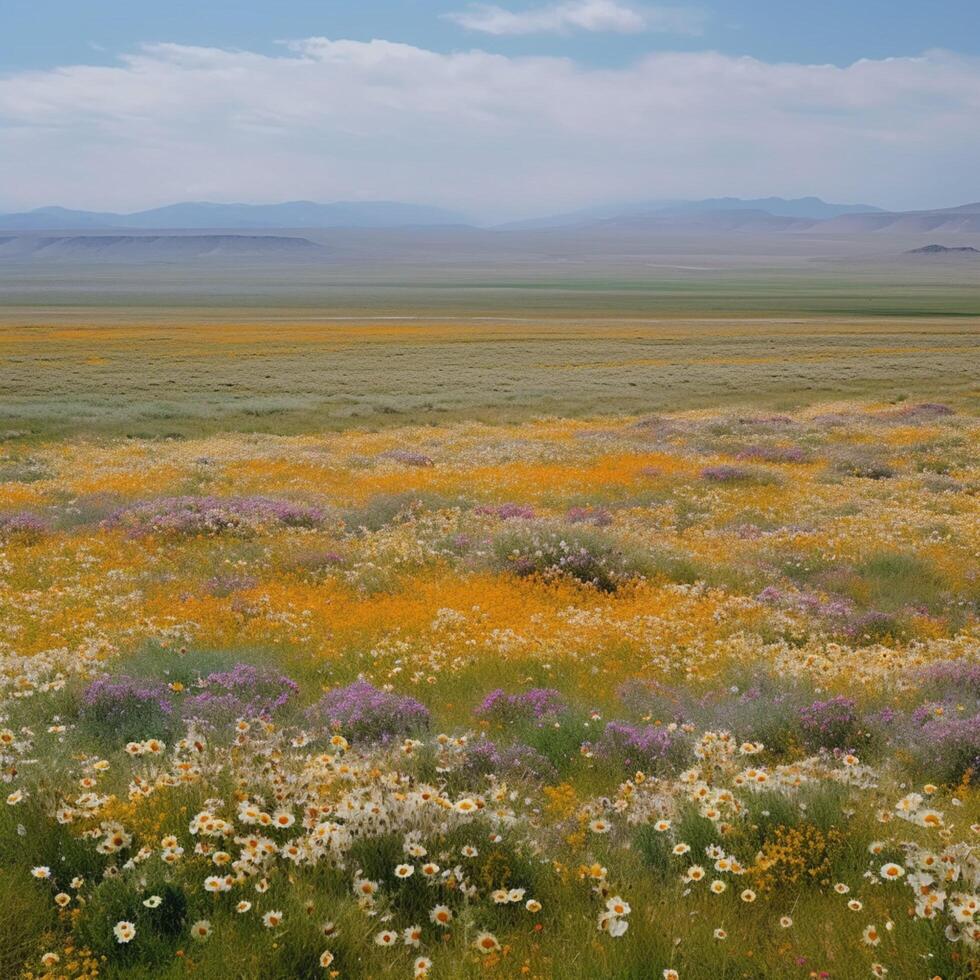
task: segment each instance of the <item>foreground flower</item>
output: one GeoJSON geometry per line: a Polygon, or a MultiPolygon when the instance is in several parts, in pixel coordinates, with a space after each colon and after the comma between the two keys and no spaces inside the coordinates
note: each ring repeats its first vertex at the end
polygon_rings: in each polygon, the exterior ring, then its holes
{"type": "Polygon", "coordinates": [[[278,910],[266,912],[262,917],[263,925],[268,928],[276,928],[283,922],[283,913],[278,910]]]}
{"type": "Polygon", "coordinates": [[[610,911],[605,911],[599,915],[597,925],[599,931],[607,932],[612,938],[618,938],[624,935],[629,928],[629,924],[627,920],[618,917],[610,911]]]}
{"type": "Polygon", "coordinates": [[[118,944],[124,944],[129,942],[135,937],[136,931],[133,923],[125,920],[121,920],[112,928],[118,944]]]}
{"type": "Polygon", "coordinates": [[[325,950],[320,954],[319,961],[320,966],[325,969],[330,967],[334,960],[334,955],[330,950],[325,950]]]}
{"type": "Polygon", "coordinates": [[[422,978],[427,977],[432,967],[432,960],[420,955],[414,962],[414,977],[418,980],[422,978]]]}
{"type": "Polygon", "coordinates": [[[198,941],[203,941],[207,939],[211,931],[211,923],[207,920],[197,920],[191,927],[190,931],[192,938],[198,941]]]}
{"type": "Polygon", "coordinates": [[[449,907],[442,905],[437,905],[430,911],[429,916],[430,920],[435,924],[444,927],[448,927],[453,918],[453,914],[449,907]]]}
{"type": "Polygon", "coordinates": [[[628,915],[631,911],[631,906],[621,898],[618,895],[607,900],[606,907],[609,912],[616,916],[623,916],[628,915]]]}
{"type": "Polygon", "coordinates": [[[492,933],[484,931],[478,934],[474,942],[475,947],[480,953],[487,954],[498,951],[501,947],[499,941],[492,933]]]}
{"type": "Polygon", "coordinates": [[[143,905],[148,908],[153,909],[159,907],[162,903],[162,898],[158,895],[152,895],[143,901],[143,905]]]}

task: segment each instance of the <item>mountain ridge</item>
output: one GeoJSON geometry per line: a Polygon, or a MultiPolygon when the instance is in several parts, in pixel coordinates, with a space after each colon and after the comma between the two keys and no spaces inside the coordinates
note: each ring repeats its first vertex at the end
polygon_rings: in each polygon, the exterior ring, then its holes
{"type": "Polygon", "coordinates": [[[461,224],[467,221],[463,215],[441,208],[393,201],[335,202],[323,204],[309,201],[289,201],[275,204],[250,204],[202,202],[183,202],[131,213],[95,212],[51,206],[24,212],[0,214],[0,229],[26,231],[91,229],[176,230],[362,227],[402,227],[461,224]]]}

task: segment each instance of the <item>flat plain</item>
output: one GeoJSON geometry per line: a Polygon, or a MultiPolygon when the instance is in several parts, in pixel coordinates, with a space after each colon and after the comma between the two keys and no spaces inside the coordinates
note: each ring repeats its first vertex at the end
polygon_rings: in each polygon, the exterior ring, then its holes
{"type": "Polygon", "coordinates": [[[254,300],[186,294],[134,305],[118,269],[83,303],[75,281],[34,293],[39,273],[8,276],[0,332],[0,755],[6,800],[0,813],[0,976],[31,978],[319,977],[754,978],[975,977],[980,969],[980,798],[973,779],[980,761],[978,294],[964,272],[882,276],[879,287],[827,275],[699,280],[517,282],[417,287],[312,285],[309,302],[282,305],[257,286],[254,300]]]}

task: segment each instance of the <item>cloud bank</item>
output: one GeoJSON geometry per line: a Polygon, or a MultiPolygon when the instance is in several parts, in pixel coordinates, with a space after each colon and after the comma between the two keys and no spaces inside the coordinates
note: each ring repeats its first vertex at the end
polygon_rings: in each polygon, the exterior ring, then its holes
{"type": "Polygon", "coordinates": [[[497,36],[540,34],[565,34],[575,31],[629,33],[656,31],[677,34],[700,34],[704,18],[701,12],[687,8],[663,6],[638,6],[611,0],[565,0],[560,2],[514,12],[494,4],[473,3],[466,10],[446,15],[448,19],[467,29],[497,36]]]}
{"type": "Polygon", "coordinates": [[[50,204],[126,210],[179,200],[398,199],[446,205],[500,218],[608,200],[736,194],[806,193],[899,206],[977,198],[976,160],[980,158],[980,59],[938,51],[911,58],[859,61],[847,67],[777,64],[713,53],[657,53],[619,69],[588,68],[559,57],[515,58],[474,50],[446,54],[382,40],[367,42],[311,38],[292,44],[278,56],[169,44],[148,45],[112,66],[77,65],[0,77],[0,154],[5,208],[50,204]]]}

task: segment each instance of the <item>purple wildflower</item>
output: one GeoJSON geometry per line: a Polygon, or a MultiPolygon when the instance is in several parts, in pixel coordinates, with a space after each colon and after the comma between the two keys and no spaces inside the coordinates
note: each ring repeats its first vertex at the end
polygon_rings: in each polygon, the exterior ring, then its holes
{"type": "Polygon", "coordinates": [[[565,702],[558,690],[547,688],[535,688],[519,694],[508,694],[502,689],[497,689],[490,692],[476,710],[476,714],[500,722],[510,722],[518,720],[532,720],[539,721],[545,717],[561,714],[567,710],[565,702]]]}
{"type": "Polygon", "coordinates": [[[270,718],[287,706],[299,691],[299,687],[292,679],[273,670],[240,662],[228,671],[210,673],[198,685],[199,693],[187,698],[182,707],[184,717],[219,722],[231,721],[237,718],[270,718]]]}
{"type": "Polygon", "coordinates": [[[387,742],[428,728],[430,716],[427,708],[413,697],[399,695],[378,689],[364,679],[359,679],[350,685],[329,691],[307,711],[307,716],[312,723],[335,728],[354,741],[387,742]]]}
{"type": "Polygon", "coordinates": [[[172,728],[174,711],[166,686],[159,682],[124,675],[116,677],[106,677],[95,680],[84,691],[81,698],[80,717],[83,723],[116,741],[128,741],[164,735],[172,728]]]}
{"type": "Polygon", "coordinates": [[[556,775],[556,770],[550,761],[533,747],[521,742],[502,747],[485,737],[469,743],[466,747],[463,766],[468,772],[478,775],[485,775],[491,773],[504,773],[524,778],[553,779],[556,775]]]}
{"type": "Polygon", "coordinates": [[[663,770],[672,765],[679,764],[684,757],[686,746],[677,732],[662,725],[636,725],[619,721],[611,721],[606,724],[601,738],[588,746],[595,755],[618,760],[627,768],[640,767],[650,771],[663,770]]]}
{"type": "Polygon", "coordinates": [[[49,529],[49,524],[43,517],[32,512],[23,511],[15,513],[0,515],[0,537],[11,537],[15,536],[30,540],[38,537],[49,529]]]}
{"type": "Polygon", "coordinates": [[[752,476],[751,471],[744,468],[728,464],[722,464],[703,468],[700,475],[705,480],[717,483],[732,483],[746,480],[752,476]]]}
{"type": "Polygon", "coordinates": [[[211,535],[227,531],[242,533],[256,532],[267,526],[301,527],[312,528],[322,524],[324,515],[318,508],[286,500],[259,496],[240,498],[229,498],[184,496],[158,499],[137,504],[118,510],[103,523],[106,527],[123,529],[136,534],[211,535]]]}
{"type": "Polygon", "coordinates": [[[840,748],[847,747],[849,739],[853,739],[856,733],[859,719],[856,710],[856,701],[841,694],[826,700],[817,700],[800,709],[800,721],[804,737],[811,748],[840,748]]]}
{"type": "Polygon", "coordinates": [[[611,514],[606,508],[574,507],[567,510],[566,519],[571,524],[586,523],[599,527],[609,526],[614,521],[611,514]]]}

